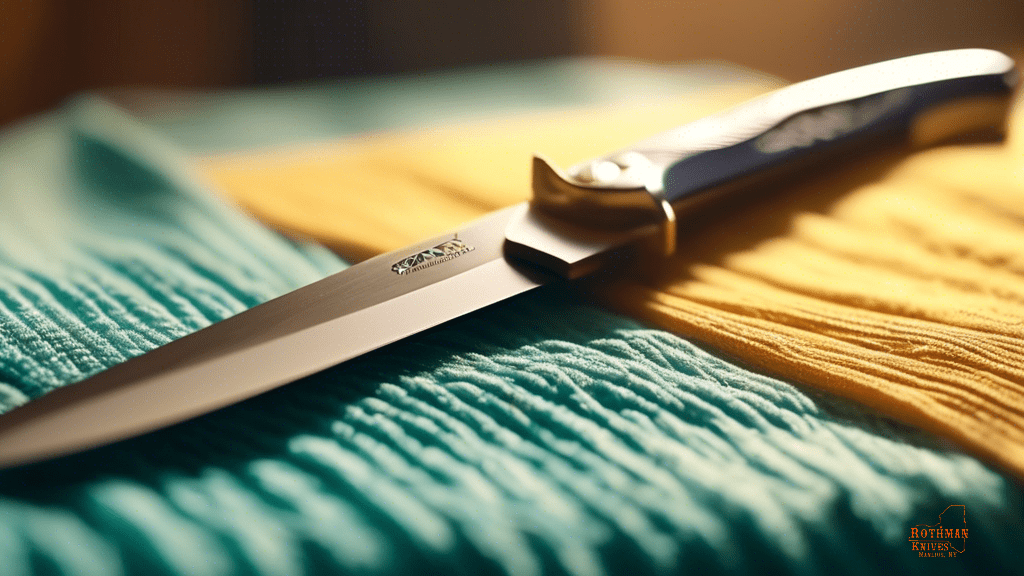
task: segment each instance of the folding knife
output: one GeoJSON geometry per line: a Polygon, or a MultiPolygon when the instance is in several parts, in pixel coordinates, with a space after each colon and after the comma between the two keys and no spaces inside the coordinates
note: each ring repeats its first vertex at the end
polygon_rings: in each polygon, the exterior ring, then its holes
{"type": "Polygon", "coordinates": [[[556,279],[575,279],[603,268],[621,248],[654,241],[666,255],[675,251],[677,215],[713,198],[741,189],[757,191],[759,182],[818,163],[835,160],[891,142],[933,143],[952,136],[1001,127],[1017,77],[1013,61],[997,51],[968,49],[918,55],[857,68],[792,85],[728,110],[561,171],[539,156],[533,160],[533,200],[488,215],[453,232],[369,260],[125,362],[78,383],[58,389],[0,417],[0,468],[17,466],[104,445],[171,425],[249,398],[556,279]]]}

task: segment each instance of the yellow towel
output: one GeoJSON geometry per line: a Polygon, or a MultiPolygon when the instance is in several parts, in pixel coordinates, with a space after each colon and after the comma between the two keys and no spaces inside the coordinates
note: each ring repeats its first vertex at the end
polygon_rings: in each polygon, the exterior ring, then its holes
{"type": "MultiPolygon", "coordinates": [[[[738,210],[715,214],[685,225],[678,256],[645,266],[640,273],[605,290],[609,305],[706,345],[765,372],[851,398],[958,443],[1024,478],[1024,127],[1024,114],[1019,108],[1006,144],[962,146],[872,158],[778,190],[738,210]]],[[[206,159],[203,166],[214,182],[259,218],[287,232],[320,240],[352,259],[360,259],[436,234],[481,214],[529,197],[529,154],[540,151],[565,166],[756,95],[770,87],[755,85],[710,90],[682,102],[559,113],[407,133],[374,135],[345,142],[206,159]]]]}

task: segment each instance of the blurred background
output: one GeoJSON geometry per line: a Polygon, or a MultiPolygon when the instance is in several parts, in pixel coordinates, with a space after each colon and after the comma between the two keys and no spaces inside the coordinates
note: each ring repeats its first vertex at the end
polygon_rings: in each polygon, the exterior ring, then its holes
{"type": "Polygon", "coordinates": [[[276,84],[323,78],[371,76],[570,55],[620,56],[661,62],[701,59],[725,60],[795,81],[868,62],[930,50],[974,46],[1018,52],[1024,44],[1024,3],[1019,0],[968,1],[964,0],[778,0],[774,2],[647,0],[520,0],[513,2],[473,0],[416,1],[409,0],[197,0],[132,2],[128,0],[0,0],[0,124],[56,105],[69,94],[86,89],[131,86],[207,88],[276,84]]]}

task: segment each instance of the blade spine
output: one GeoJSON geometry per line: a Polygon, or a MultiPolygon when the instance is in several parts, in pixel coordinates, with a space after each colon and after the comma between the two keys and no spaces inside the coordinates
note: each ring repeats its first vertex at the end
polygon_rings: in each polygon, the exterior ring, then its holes
{"type": "MultiPolygon", "coordinates": [[[[287,313],[298,305],[308,305],[310,301],[334,298],[352,288],[354,277],[345,285],[338,284],[343,275],[380,272],[376,267],[401,254],[407,254],[452,235],[474,230],[490,220],[501,218],[501,213],[510,213],[514,206],[493,212],[448,232],[372,258],[209,325],[75,382],[53,390],[28,403],[32,404],[52,395],[66,396],[68,401],[73,401],[77,394],[71,390],[82,390],[81,385],[102,379],[116,377],[131,381],[133,372],[147,378],[146,373],[178,370],[190,364],[205,362],[241,349],[259,345],[271,339],[286,337],[290,334],[303,331],[416,292],[457,277],[504,258],[500,253],[454,274],[349,310],[340,315],[324,318],[298,329],[287,329],[268,336],[239,338],[231,333],[275,314],[287,313]],[[215,341],[219,348],[215,352],[201,350],[202,344],[215,341]]],[[[0,423],[19,409],[0,415],[0,423]]],[[[108,382],[105,386],[117,386],[119,382],[108,382]]]]}

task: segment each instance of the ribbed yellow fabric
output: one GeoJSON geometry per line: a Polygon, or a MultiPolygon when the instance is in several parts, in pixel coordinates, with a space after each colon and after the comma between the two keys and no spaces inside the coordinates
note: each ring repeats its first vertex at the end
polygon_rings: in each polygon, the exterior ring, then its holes
{"type": "MultiPolygon", "coordinates": [[[[1006,144],[950,147],[907,155],[891,154],[821,173],[815,179],[771,191],[749,203],[684,224],[679,255],[653,263],[604,291],[611,306],[697,341],[760,370],[861,401],[889,415],[956,442],[1024,478],[1024,191],[1024,113],[1017,112],[1006,144]]],[[[346,142],[243,155],[206,158],[203,165],[214,182],[258,217],[288,233],[316,238],[356,260],[441,232],[478,215],[529,197],[529,153],[542,151],[564,166],[765,91],[765,85],[705,92],[685,102],[539,116],[396,135],[377,135],[346,142]]]]}

